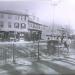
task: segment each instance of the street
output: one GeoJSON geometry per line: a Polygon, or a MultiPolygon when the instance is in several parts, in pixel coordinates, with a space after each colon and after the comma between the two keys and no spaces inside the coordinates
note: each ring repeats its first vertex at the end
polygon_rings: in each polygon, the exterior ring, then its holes
{"type": "Polygon", "coordinates": [[[30,74],[35,75],[48,75],[46,74],[51,75],[53,74],[58,75],[62,75],[71,74],[69,75],[75,74],[75,58],[74,51],[75,53],[74,49],[70,49],[70,51],[68,55],[69,56],[65,56],[60,54],[59,55],[58,57],[58,53],[55,55],[48,55],[46,54],[44,48],[45,50],[46,46],[45,48],[46,44],[41,44],[39,49],[39,53],[41,53],[39,56],[39,60],[37,54],[38,49],[36,44],[36,47],[34,44],[34,47],[32,46],[33,44],[28,43],[24,44],[20,43],[15,43],[17,44],[13,46],[12,44],[6,44],[8,43],[4,44],[6,43],[2,44],[1,43],[0,50],[1,48],[0,56],[1,54],[0,65],[0,75],[32,75],[30,74]],[[15,63],[13,63],[13,48],[14,50],[14,57],[15,63]],[[2,54],[6,53],[5,54],[5,55],[2,54]],[[8,51],[5,51],[6,50],[8,51]]]}
{"type": "Polygon", "coordinates": [[[19,59],[21,60],[17,59],[16,64],[11,63],[7,64],[9,63],[0,66],[0,75],[32,75],[30,74],[34,75],[32,74],[37,75],[42,75],[40,74],[45,75],[47,74],[52,75],[52,74],[59,75],[63,75],[64,73],[64,75],[68,74],[72,75],[73,74],[74,75],[75,73],[75,59],[65,58],[57,58],[45,60],[46,59],[38,61],[37,60],[35,61],[30,60],[26,59],[24,59],[21,61],[22,58],[19,59]]]}
{"type": "Polygon", "coordinates": [[[18,0],[3,0],[5,1],[0,1],[0,75],[75,75],[75,1],[73,0],[18,0]]]}

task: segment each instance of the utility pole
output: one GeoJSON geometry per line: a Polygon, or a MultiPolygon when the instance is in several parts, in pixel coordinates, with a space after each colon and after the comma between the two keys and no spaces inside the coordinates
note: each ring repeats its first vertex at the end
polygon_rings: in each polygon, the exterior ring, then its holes
{"type": "Polygon", "coordinates": [[[13,63],[15,63],[15,46],[13,42],[13,63]]]}
{"type": "MultiPolygon", "coordinates": [[[[55,25],[55,19],[54,21],[55,17],[55,7],[62,1],[60,0],[50,0],[51,5],[53,10],[53,20],[52,25],[51,36],[53,36],[55,32],[54,33],[55,27],[54,29],[55,25]]],[[[59,46],[58,48],[58,57],[59,55],[59,46]]],[[[52,39],[51,38],[51,40],[52,40],[52,39]]]]}
{"type": "Polygon", "coordinates": [[[15,65],[15,44],[14,44],[16,41],[16,33],[13,35],[15,36],[13,44],[13,62],[15,65]]]}
{"type": "Polygon", "coordinates": [[[55,25],[54,21],[55,13],[55,8],[58,4],[59,2],[60,4],[61,0],[50,0],[50,3],[52,7],[53,11],[53,19],[52,26],[51,35],[55,34],[54,33],[54,29],[55,25]]]}
{"type": "Polygon", "coordinates": [[[38,32],[38,60],[40,60],[40,51],[39,53],[40,49],[39,50],[40,46],[40,44],[39,46],[40,40],[40,32],[38,32]]]}
{"type": "Polygon", "coordinates": [[[39,56],[39,43],[40,41],[38,39],[38,61],[40,59],[39,56]]]}

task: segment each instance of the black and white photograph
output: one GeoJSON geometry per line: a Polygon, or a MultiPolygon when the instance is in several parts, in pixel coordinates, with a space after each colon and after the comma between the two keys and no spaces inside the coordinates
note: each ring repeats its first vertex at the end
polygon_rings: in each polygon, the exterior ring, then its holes
{"type": "Polygon", "coordinates": [[[75,36],[75,0],[0,0],[0,75],[75,75],[75,36]]]}

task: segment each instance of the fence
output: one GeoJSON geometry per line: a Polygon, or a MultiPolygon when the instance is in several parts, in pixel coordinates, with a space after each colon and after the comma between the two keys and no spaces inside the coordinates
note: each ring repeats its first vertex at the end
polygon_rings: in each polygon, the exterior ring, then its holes
{"type": "Polygon", "coordinates": [[[0,62],[4,63],[7,64],[5,63],[10,63],[11,62],[16,63],[16,60],[19,58],[25,58],[30,60],[34,59],[32,60],[37,60],[46,59],[50,57],[51,55],[55,56],[59,56],[65,54],[65,53],[68,54],[64,51],[64,47],[59,45],[55,45],[50,47],[49,48],[48,50],[48,45],[51,45],[47,43],[49,42],[45,41],[38,41],[36,42],[23,42],[25,43],[21,42],[4,42],[0,43],[0,62]],[[52,50],[54,53],[51,53],[52,50]]]}

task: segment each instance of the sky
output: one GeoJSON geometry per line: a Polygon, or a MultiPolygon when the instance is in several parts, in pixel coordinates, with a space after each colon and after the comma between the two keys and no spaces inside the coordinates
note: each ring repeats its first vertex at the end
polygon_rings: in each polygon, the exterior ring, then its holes
{"type": "Polygon", "coordinates": [[[37,17],[39,17],[40,21],[44,24],[46,25],[50,25],[54,23],[55,24],[60,25],[64,25],[62,26],[67,25],[71,25],[69,26],[73,29],[75,29],[75,0],[59,0],[61,1],[57,0],[1,0],[3,1],[0,0],[0,10],[11,10],[25,12],[26,11],[31,14],[37,17]]]}

